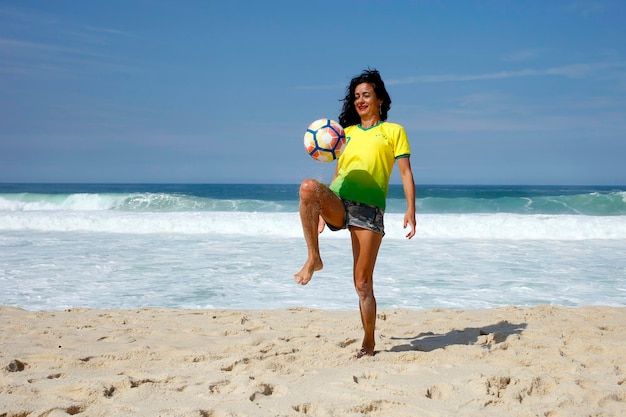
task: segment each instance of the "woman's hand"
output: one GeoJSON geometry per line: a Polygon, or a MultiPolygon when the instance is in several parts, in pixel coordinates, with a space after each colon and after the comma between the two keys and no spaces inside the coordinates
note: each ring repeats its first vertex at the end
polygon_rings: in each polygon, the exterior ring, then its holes
{"type": "Polygon", "coordinates": [[[415,186],[409,157],[404,158],[399,158],[398,163],[404,192],[407,203],[407,210],[404,217],[404,228],[410,225],[411,229],[405,238],[411,239],[415,235],[416,231],[415,204],[415,186]]]}
{"type": "Polygon", "coordinates": [[[416,223],[415,212],[410,213],[408,210],[405,214],[404,219],[404,226],[405,230],[409,225],[411,229],[409,231],[406,236],[407,239],[410,239],[415,235],[416,231],[416,223]]]}

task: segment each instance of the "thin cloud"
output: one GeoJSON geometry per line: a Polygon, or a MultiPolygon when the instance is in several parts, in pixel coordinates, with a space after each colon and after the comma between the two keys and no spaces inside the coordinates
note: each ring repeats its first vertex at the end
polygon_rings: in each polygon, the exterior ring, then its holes
{"type": "Polygon", "coordinates": [[[20,9],[9,7],[0,7],[0,17],[4,16],[8,18],[12,23],[16,23],[43,26],[57,24],[58,22],[57,18],[40,13],[35,14],[26,12],[20,9]]]}
{"type": "Polygon", "coordinates": [[[5,51],[12,50],[22,52],[30,50],[35,51],[42,52],[61,53],[71,55],[78,55],[106,59],[113,59],[113,56],[74,48],[62,47],[52,44],[4,38],[0,38],[0,49],[5,51]]]}
{"type": "Polygon", "coordinates": [[[0,53],[3,59],[0,65],[0,73],[28,76],[32,76],[38,73],[48,74],[53,73],[79,73],[86,68],[97,70],[124,72],[137,72],[137,68],[129,64],[126,59],[115,52],[114,45],[129,38],[134,38],[134,34],[108,26],[96,26],[73,22],[63,22],[57,18],[40,12],[27,12],[21,9],[4,7],[0,7],[0,21],[5,20],[15,26],[14,35],[0,35],[0,53]]]}
{"type": "Polygon", "coordinates": [[[139,39],[138,37],[129,32],[111,28],[106,28],[89,26],[85,26],[81,28],[67,29],[63,29],[63,33],[69,41],[92,46],[106,46],[121,40],[126,41],[126,40],[139,39]]]}
{"type": "Polygon", "coordinates": [[[388,81],[386,84],[391,85],[401,85],[427,83],[462,82],[470,81],[493,80],[526,77],[551,76],[563,76],[569,78],[581,78],[600,71],[616,68],[626,67],[626,62],[616,62],[612,63],[575,64],[544,69],[527,69],[512,71],[504,71],[481,74],[455,74],[429,75],[410,77],[388,81]]]}
{"type": "Polygon", "coordinates": [[[0,37],[0,52],[5,60],[0,63],[0,73],[30,76],[40,73],[48,75],[52,73],[76,73],[88,68],[98,71],[111,71],[127,73],[135,73],[140,70],[135,66],[126,62],[121,57],[93,50],[89,45],[85,47],[65,47],[53,43],[37,42],[27,40],[4,38],[0,37]]]}
{"type": "Polygon", "coordinates": [[[133,36],[128,32],[111,28],[106,28],[91,26],[84,26],[84,29],[92,32],[108,34],[121,36],[126,37],[128,37],[133,36]]]}
{"type": "MultiPolygon", "coordinates": [[[[626,62],[607,62],[601,63],[574,64],[542,69],[526,69],[511,71],[504,71],[479,74],[454,74],[426,75],[386,80],[385,85],[403,85],[437,83],[464,82],[473,81],[498,80],[515,78],[532,77],[559,76],[569,78],[584,78],[608,70],[615,69],[626,68],[626,62]]],[[[339,88],[344,88],[344,84],[336,83],[338,84],[314,85],[301,85],[293,87],[296,90],[335,90],[339,88]]]]}
{"type": "Polygon", "coordinates": [[[599,114],[592,117],[582,117],[578,114],[529,114],[524,117],[518,114],[514,115],[465,114],[450,112],[443,112],[426,111],[416,114],[405,114],[399,119],[401,123],[407,130],[414,131],[467,132],[552,132],[563,131],[576,132],[581,135],[602,132],[622,132],[626,127],[626,123],[618,115],[611,113],[599,114]]]}

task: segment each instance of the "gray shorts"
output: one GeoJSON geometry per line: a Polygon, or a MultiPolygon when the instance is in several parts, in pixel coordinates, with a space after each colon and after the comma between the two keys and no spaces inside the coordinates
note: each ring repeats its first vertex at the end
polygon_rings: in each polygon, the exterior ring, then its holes
{"type": "Polygon", "coordinates": [[[348,227],[353,226],[370,230],[383,235],[384,237],[384,221],[383,223],[384,212],[381,208],[361,203],[346,200],[342,200],[345,208],[344,222],[342,226],[338,227],[327,224],[327,226],[330,230],[335,231],[348,228],[348,227]]]}

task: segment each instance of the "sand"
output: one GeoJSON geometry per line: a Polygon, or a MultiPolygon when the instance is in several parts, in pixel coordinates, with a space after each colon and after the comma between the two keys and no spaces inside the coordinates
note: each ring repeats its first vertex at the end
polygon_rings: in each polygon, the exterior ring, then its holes
{"type": "Polygon", "coordinates": [[[530,308],[512,307],[473,311],[436,310],[422,311],[392,310],[378,312],[376,356],[354,359],[360,345],[361,329],[358,312],[299,309],[253,311],[144,309],[119,311],[78,309],[36,312],[0,307],[0,416],[198,416],[203,417],[258,416],[626,416],[626,308],[537,306],[530,308]]]}

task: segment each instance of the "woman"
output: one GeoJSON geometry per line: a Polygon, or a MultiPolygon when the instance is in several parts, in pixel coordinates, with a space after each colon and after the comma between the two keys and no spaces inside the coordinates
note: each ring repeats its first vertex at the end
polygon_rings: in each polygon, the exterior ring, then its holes
{"type": "Polygon", "coordinates": [[[404,227],[411,226],[406,238],[412,238],[415,233],[415,187],[410,162],[410,147],[404,130],[400,125],[386,122],[391,100],[378,71],[367,70],[351,80],[347,88],[339,121],[345,129],[347,144],[338,162],[330,188],[314,179],[305,179],[300,186],[300,215],[308,250],[308,257],[303,267],[295,276],[296,282],[305,285],[310,281],[314,272],[323,268],[319,247],[318,235],[326,225],[332,230],[349,228],[352,244],[354,285],[359,297],[359,304],[364,333],[362,345],[357,357],[374,356],[375,340],[376,301],[373,290],[373,273],[378,252],[384,233],[383,217],[390,175],[396,160],[398,164],[408,208],[404,216],[404,227]]]}

